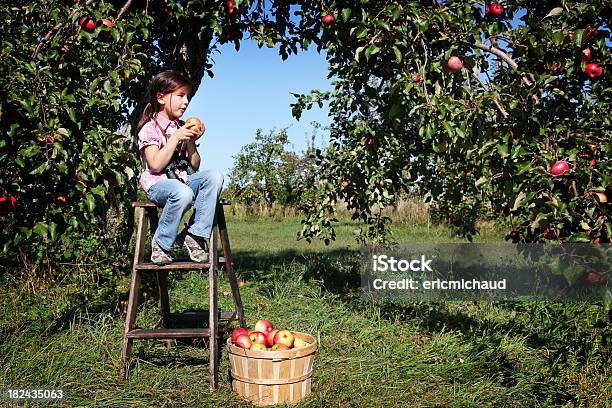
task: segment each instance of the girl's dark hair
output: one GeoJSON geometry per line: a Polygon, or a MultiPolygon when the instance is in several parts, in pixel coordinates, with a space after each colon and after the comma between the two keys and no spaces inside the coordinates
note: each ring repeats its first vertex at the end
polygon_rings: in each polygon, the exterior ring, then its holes
{"type": "Polygon", "coordinates": [[[135,139],[137,139],[138,134],[144,125],[149,121],[150,121],[154,114],[161,109],[156,97],[157,93],[161,93],[164,94],[172,92],[181,87],[186,87],[191,88],[191,83],[186,76],[177,71],[168,70],[157,74],[153,79],[149,87],[147,98],[149,98],[140,118],[135,134],[135,139]]]}

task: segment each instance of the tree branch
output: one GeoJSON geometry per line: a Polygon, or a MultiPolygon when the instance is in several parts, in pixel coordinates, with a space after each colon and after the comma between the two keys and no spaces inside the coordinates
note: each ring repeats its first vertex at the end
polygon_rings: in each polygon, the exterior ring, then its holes
{"type": "MultiPolygon", "coordinates": [[[[497,99],[494,95],[493,100],[493,101],[499,110],[502,114],[505,120],[509,115],[508,113],[505,109],[497,99]]],[[[490,90],[486,85],[479,77],[476,72],[472,72],[472,76],[478,81],[486,92],[489,92],[490,90]]]]}
{"type": "Polygon", "coordinates": [[[491,53],[499,57],[507,63],[512,69],[516,70],[518,67],[518,65],[508,54],[501,50],[492,46],[480,43],[477,43],[473,46],[480,49],[491,53]]]}
{"type": "MultiPolygon", "coordinates": [[[[55,35],[59,30],[67,21],[62,21],[54,26],[45,36],[39,43],[32,54],[31,59],[35,58],[44,44],[48,43],[55,35]]],[[[69,21],[72,16],[76,13],[78,9],[72,9],[69,14],[68,19],[69,21]]],[[[85,3],[86,6],[92,3],[94,0],[87,0],[85,3]]],[[[130,1],[132,0],[127,0],[130,1]]]]}
{"type": "Polygon", "coordinates": [[[132,2],[132,0],[127,0],[123,6],[118,13],[116,19],[118,20],[127,10],[130,6],[132,2]]]}

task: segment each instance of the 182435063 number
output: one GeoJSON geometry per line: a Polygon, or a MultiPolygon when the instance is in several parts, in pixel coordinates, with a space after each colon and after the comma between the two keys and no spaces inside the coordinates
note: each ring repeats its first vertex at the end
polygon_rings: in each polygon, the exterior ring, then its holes
{"type": "Polygon", "coordinates": [[[66,395],[66,391],[61,388],[37,388],[33,387],[31,388],[6,388],[0,390],[0,400],[18,401],[35,400],[44,401],[42,400],[51,401],[60,401],[65,399],[66,395]]]}

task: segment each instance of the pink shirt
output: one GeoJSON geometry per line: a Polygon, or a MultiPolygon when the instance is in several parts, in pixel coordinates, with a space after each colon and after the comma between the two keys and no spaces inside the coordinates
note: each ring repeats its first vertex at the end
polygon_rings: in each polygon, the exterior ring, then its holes
{"type": "MultiPolygon", "coordinates": [[[[177,121],[170,121],[168,118],[155,114],[153,118],[142,127],[138,134],[138,148],[140,152],[141,163],[144,168],[140,177],[140,184],[146,193],[152,185],[159,181],[168,179],[165,172],[155,173],[149,169],[144,153],[144,148],[151,145],[156,145],[160,149],[166,145],[167,141],[161,129],[156,125],[155,120],[170,136],[178,129],[179,125],[177,121]]],[[[186,171],[181,170],[175,173],[186,183],[189,177],[186,171]]],[[[177,147],[180,148],[181,144],[177,147]]]]}

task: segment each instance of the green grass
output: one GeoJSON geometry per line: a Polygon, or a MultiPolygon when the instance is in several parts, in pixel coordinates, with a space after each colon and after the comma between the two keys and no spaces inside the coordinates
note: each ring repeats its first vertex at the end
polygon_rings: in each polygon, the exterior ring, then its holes
{"type": "MultiPolygon", "coordinates": [[[[358,249],[351,233],[358,225],[344,220],[338,228],[338,240],[329,246],[294,240],[300,225],[297,219],[246,219],[229,217],[228,226],[238,275],[246,282],[241,291],[249,324],[266,317],[279,326],[312,333],[321,340],[315,363],[313,394],[298,406],[302,407],[497,406],[609,406],[612,396],[609,319],[601,305],[583,303],[503,302],[370,303],[359,296],[358,249]]],[[[124,322],[122,312],[129,281],[127,276],[111,287],[95,287],[88,283],[86,269],[82,278],[36,292],[7,277],[0,285],[0,387],[64,387],[69,395],[66,406],[178,406],[227,407],[249,406],[230,391],[227,353],[223,351],[221,389],[213,394],[208,389],[207,348],[201,343],[168,346],[162,341],[136,341],[135,360],[128,382],[117,379],[124,322]]],[[[207,274],[194,273],[170,274],[172,310],[207,308],[207,274]]],[[[400,226],[396,239],[401,242],[457,242],[446,228],[426,225],[400,226]]],[[[160,316],[153,281],[146,281],[138,322],[142,326],[153,325],[160,316]]],[[[222,276],[220,302],[224,311],[232,307],[228,281],[222,276]]],[[[492,230],[477,239],[490,242],[503,239],[500,233],[492,230]]]]}

